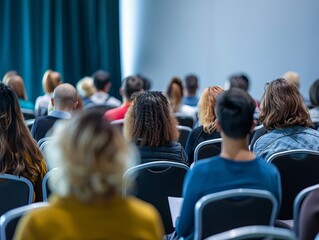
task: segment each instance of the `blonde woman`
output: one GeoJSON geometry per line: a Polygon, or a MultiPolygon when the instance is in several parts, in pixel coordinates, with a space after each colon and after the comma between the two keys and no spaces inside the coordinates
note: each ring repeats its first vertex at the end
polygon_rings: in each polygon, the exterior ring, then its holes
{"type": "Polygon", "coordinates": [[[163,229],[160,217],[153,206],[132,197],[125,197],[121,195],[123,184],[123,175],[135,154],[132,155],[132,147],[125,142],[120,132],[103,119],[103,113],[86,111],[81,113],[70,120],[60,122],[54,126],[53,135],[57,140],[49,149],[48,160],[51,165],[60,167],[59,173],[52,179],[51,186],[53,193],[50,200],[50,207],[39,209],[26,215],[20,222],[16,232],[15,239],[26,239],[30,240],[37,239],[159,239],[163,239],[163,229]]]}
{"type": "Polygon", "coordinates": [[[185,149],[187,156],[188,156],[189,164],[192,164],[194,159],[194,150],[198,144],[204,141],[221,137],[219,133],[216,130],[216,114],[215,110],[216,100],[217,96],[224,91],[221,87],[217,86],[213,86],[205,89],[204,90],[200,97],[198,105],[198,110],[199,124],[197,128],[193,129],[188,138],[185,149]]]}

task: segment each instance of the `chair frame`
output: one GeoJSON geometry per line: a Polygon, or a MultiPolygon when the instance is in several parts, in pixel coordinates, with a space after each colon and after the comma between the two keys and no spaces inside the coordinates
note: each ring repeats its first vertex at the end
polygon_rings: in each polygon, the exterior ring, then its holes
{"type": "MultiPolygon", "coordinates": [[[[188,127],[189,126],[177,125],[177,128],[179,132],[183,131],[187,131],[188,132],[188,136],[189,136],[190,132],[191,134],[192,128],[188,127]]],[[[184,148],[186,147],[187,139],[186,140],[184,145],[180,140],[179,138],[178,143],[179,141],[184,148]]],[[[181,134],[180,135],[181,137],[181,134]]]]}
{"type": "Polygon", "coordinates": [[[209,194],[202,197],[198,200],[195,206],[195,214],[194,212],[195,219],[194,226],[195,224],[194,239],[201,239],[203,232],[202,225],[203,227],[203,221],[202,217],[203,215],[204,209],[209,203],[214,202],[220,200],[232,198],[237,197],[254,197],[268,199],[272,203],[273,209],[272,207],[271,217],[268,225],[274,225],[278,208],[278,203],[276,199],[271,192],[265,190],[238,188],[240,189],[225,190],[225,191],[209,194]]]}
{"type": "Polygon", "coordinates": [[[207,140],[202,142],[197,145],[194,151],[194,162],[196,162],[201,159],[198,159],[198,155],[202,147],[209,145],[214,145],[216,143],[222,143],[222,138],[215,138],[217,139],[213,139],[207,140]]]}
{"type": "Polygon", "coordinates": [[[45,174],[45,175],[42,181],[42,190],[43,202],[47,202],[48,201],[48,197],[47,186],[46,188],[49,179],[53,174],[59,170],[59,168],[54,168],[50,170],[45,174]]]}

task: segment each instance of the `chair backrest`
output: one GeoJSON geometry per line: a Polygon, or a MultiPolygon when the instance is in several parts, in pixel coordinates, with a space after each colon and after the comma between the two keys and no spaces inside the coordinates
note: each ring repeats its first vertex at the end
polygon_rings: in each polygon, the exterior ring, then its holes
{"type": "Polygon", "coordinates": [[[29,130],[31,131],[32,127],[34,123],[35,119],[27,119],[29,120],[25,120],[25,123],[29,130]]]}
{"type": "Polygon", "coordinates": [[[119,119],[111,121],[111,125],[118,127],[121,132],[123,132],[124,120],[125,119],[119,119]]]}
{"type": "Polygon", "coordinates": [[[168,201],[168,197],[182,197],[182,191],[185,174],[189,168],[186,165],[179,163],[167,161],[160,161],[156,162],[152,162],[138,165],[127,170],[127,171],[124,175],[124,182],[128,182],[129,178],[136,177],[134,186],[135,188],[129,191],[125,185],[123,192],[124,195],[133,195],[141,199],[154,205],[161,215],[164,225],[166,234],[172,233],[174,230],[168,201]]]}
{"type": "Polygon", "coordinates": [[[204,239],[215,234],[219,233],[239,227],[253,225],[268,225],[270,226],[274,224],[277,212],[278,206],[277,200],[275,198],[269,191],[252,189],[233,189],[207,195],[198,200],[195,206],[195,239],[204,239]]]}
{"type": "Polygon", "coordinates": [[[178,122],[178,125],[190,127],[192,129],[194,126],[195,121],[193,117],[183,114],[179,113],[175,113],[175,116],[178,122]]]}
{"type": "Polygon", "coordinates": [[[58,170],[58,168],[55,168],[51,169],[51,170],[47,172],[42,181],[42,190],[43,200],[44,202],[48,201],[48,198],[51,193],[51,190],[48,183],[50,178],[51,176],[52,178],[52,175],[56,174],[58,170]]]}
{"type": "Polygon", "coordinates": [[[319,189],[319,184],[317,184],[306,188],[299,192],[294,201],[293,210],[293,219],[294,225],[293,223],[294,229],[294,231],[298,237],[298,234],[299,216],[301,206],[304,200],[308,194],[317,189],[319,189]]]}
{"type": "Polygon", "coordinates": [[[1,230],[0,239],[3,240],[9,240],[13,239],[13,236],[17,225],[21,217],[31,210],[38,208],[45,207],[49,205],[49,203],[45,202],[37,202],[39,203],[34,203],[16,208],[13,209],[7,212],[0,217],[0,232],[1,230]]]}
{"type": "Polygon", "coordinates": [[[41,147],[41,145],[47,141],[53,140],[56,138],[52,137],[43,137],[45,138],[41,138],[37,143],[37,146],[40,147],[41,147]]]}
{"type": "Polygon", "coordinates": [[[31,109],[27,109],[21,108],[21,111],[25,120],[31,119],[35,119],[35,111],[31,109]]]}
{"type": "Polygon", "coordinates": [[[221,148],[222,138],[217,138],[215,139],[207,140],[202,142],[197,145],[194,151],[194,162],[198,161],[198,160],[215,156],[220,154],[221,150],[221,148]]]}
{"type": "Polygon", "coordinates": [[[30,180],[21,176],[21,177],[9,174],[0,174],[0,216],[9,210],[18,207],[29,204],[33,202],[34,192],[34,188],[30,180]]]}
{"type": "Polygon", "coordinates": [[[307,187],[314,185],[319,183],[319,151],[315,151],[303,149],[296,149],[277,153],[271,156],[267,161],[270,162],[276,166],[279,172],[281,177],[282,193],[282,201],[280,210],[278,218],[286,220],[289,219],[293,219],[293,203],[298,193],[307,187]]]}
{"type": "Polygon", "coordinates": [[[204,240],[228,240],[237,239],[235,240],[244,239],[253,239],[260,238],[264,239],[265,238],[275,240],[298,240],[293,232],[293,231],[286,229],[269,226],[243,226],[245,227],[241,227],[226,231],[222,233],[217,234],[207,238],[204,240]]]}
{"type": "Polygon", "coordinates": [[[178,125],[177,127],[179,132],[179,140],[178,140],[181,145],[185,148],[187,141],[189,135],[192,130],[190,127],[178,125]]]}

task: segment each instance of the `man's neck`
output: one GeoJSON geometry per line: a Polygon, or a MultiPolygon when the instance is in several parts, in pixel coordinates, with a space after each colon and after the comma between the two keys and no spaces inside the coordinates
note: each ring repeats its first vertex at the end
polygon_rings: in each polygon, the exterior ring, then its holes
{"type": "Polygon", "coordinates": [[[247,136],[246,138],[240,139],[236,139],[230,138],[224,135],[223,134],[222,148],[220,156],[224,158],[233,160],[238,161],[250,161],[256,158],[256,156],[250,151],[249,150],[248,145],[248,141],[249,137],[247,136]]]}

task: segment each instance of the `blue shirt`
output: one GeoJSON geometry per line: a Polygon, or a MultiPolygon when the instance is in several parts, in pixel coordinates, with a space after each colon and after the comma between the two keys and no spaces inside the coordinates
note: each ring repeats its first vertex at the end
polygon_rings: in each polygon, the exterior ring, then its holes
{"type": "Polygon", "coordinates": [[[196,202],[205,195],[231,189],[244,188],[258,189],[270,191],[278,201],[279,207],[281,202],[281,185],[280,176],[275,166],[266,162],[264,159],[259,158],[249,161],[234,161],[217,156],[209,159],[199,161],[187,174],[184,181],[183,194],[184,201],[182,207],[180,216],[176,223],[176,231],[178,234],[186,239],[193,239],[194,231],[194,211],[196,202]]]}
{"type": "Polygon", "coordinates": [[[183,97],[182,102],[183,104],[188,105],[193,107],[197,107],[197,106],[199,99],[197,96],[185,96],[187,97],[183,97]]]}

